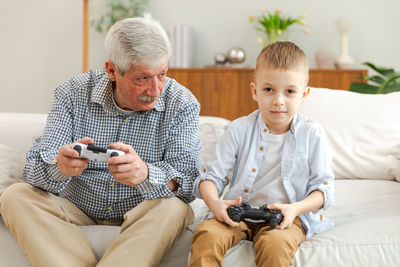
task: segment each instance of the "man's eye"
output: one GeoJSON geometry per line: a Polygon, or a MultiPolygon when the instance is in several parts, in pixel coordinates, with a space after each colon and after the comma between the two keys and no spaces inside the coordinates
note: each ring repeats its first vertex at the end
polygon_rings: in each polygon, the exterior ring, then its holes
{"type": "Polygon", "coordinates": [[[159,78],[164,78],[166,75],[166,73],[161,73],[163,74],[159,74],[159,78]]]}

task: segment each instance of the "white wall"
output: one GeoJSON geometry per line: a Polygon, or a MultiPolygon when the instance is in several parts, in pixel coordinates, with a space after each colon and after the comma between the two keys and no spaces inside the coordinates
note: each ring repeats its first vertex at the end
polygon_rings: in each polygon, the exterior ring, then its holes
{"type": "MultiPolygon", "coordinates": [[[[247,56],[246,64],[252,67],[260,49],[253,26],[248,20],[249,15],[258,15],[262,7],[272,10],[279,9],[290,15],[308,14],[307,26],[312,32],[308,35],[295,31],[291,36],[291,40],[299,44],[309,57],[311,67],[315,67],[314,56],[318,50],[327,49],[336,55],[338,51],[338,35],[334,23],[339,17],[350,23],[349,41],[349,53],[355,61],[355,67],[361,67],[361,62],[370,61],[382,66],[393,67],[400,71],[400,21],[397,14],[400,9],[400,1],[396,0],[323,0],[283,0],[279,1],[243,0],[149,0],[148,11],[168,29],[172,25],[189,25],[194,28],[196,37],[195,66],[200,67],[212,64],[214,55],[219,52],[226,52],[231,46],[239,46],[245,49],[247,56]]],[[[47,112],[51,102],[53,89],[61,82],[82,70],[82,0],[54,0],[16,1],[0,0],[0,49],[4,63],[0,65],[0,111],[31,112],[47,112]]],[[[89,63],[91,68],[102,68],[105,61],[103,43],[104,34],[100,34],[90,28],[89,63]]],[[[90,19],[98,18],[104,13],[107,0],[90,0],[90,19]]]]}

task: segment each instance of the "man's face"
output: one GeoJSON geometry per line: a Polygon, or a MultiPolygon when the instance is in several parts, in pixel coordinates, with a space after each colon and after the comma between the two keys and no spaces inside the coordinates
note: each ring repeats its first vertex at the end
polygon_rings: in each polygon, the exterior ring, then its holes
{"type": "Polygon", "coordinates": [[[306,76],[304,70],[290,70],[268,69],[262,69],[257,72],[255,79],[255,83],[250,84],[253,98],[256,102],[257,100],[264,121],[272,134],[282,134],[289,130],[293,118],[299,109],[300,105],[308,94],[310,88],[306,88],[306,76]]]}
{"type": "Polygon", "coordinates": [[[109,61],[107,61],[105,65],[110,79],[115,82],[116,86],[114,89],[114,97],[115,101],[119,107],[126,110],[143,111],[150,110],[154,108],[160,95],[161,95],[166,79],[166,75],[168,68],[168,58],[162,60],[161,65],[151,68],[138,65],[133,65],[123,76],[118,73],[114,64],[109,61]]]}

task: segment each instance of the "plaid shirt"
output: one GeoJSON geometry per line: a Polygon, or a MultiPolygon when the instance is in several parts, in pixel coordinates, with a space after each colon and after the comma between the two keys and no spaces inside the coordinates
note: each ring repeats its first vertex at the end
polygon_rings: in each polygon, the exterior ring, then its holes
{"type": "Polygon", "coordinates": [[[195,199],[192,195],[193,182],[199,174],[201,145],[198,133],[198,120],[200,105],[190,91],[172,79],[167,78],[163,91],[154,109],[147,111],[139,111],[128,117],[119,112],[113,102],[112,83],[106,72],[102,70],[76,75],[56,88],[52,105],[43,135],[36,140],[27,155],[24,175],[28,183],[70,200],[91,217],[95,219],[122,219],[124,214],[146,199],[176,196],[187,203],[195,199]],[[149,178],[139,185],[131,186],[119,183],[109,174],[107,163],[90,161],[82,175],[70,177],[60,173],[55,159],[61,146],[71,143],[86,136],[93,138],[96,146],[107,147],[111,143],[119,141],[131,145],[142,159],[148,164],[149,178]],[[176,192],[170,190],[166,183],[174,178],[180,186],[176,192]]]}

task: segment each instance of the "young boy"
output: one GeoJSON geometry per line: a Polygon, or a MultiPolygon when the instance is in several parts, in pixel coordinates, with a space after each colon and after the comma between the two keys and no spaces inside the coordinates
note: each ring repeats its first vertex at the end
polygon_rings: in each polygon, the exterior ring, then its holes
{"type": "Polygon", "coordinates": [[[308,81],[308,63],[304,52],[292,42],[276,42],[264,48],[258,55],[254,77],[254,83],[250,84],[253,99],[258,102],[259,109],[247,116],[235,120],[218,143],[214,155],[206,165],[201,176],[195,181],[194,194],[203,198],[215,217],[200,224],[197,228],[192,240],[190,266],[220,266],[226,251],[244,239],[254,241],[255,261],[257,266],[290,266],[298,246],[304,239],[333,227],[333,222],[323,216],[319,211],[330,206],[335,200],[334,178],[331,166],[331,158],[322,128],[314,120],[304,117],[298,113],[300,105],[309,94],[308,81]],[[256,208],[268,203],[268,208],[280,210],[284,217],[282,222],[272,231],[267,224],[256,224],[245,222],[236,223],[228,217],[227,207],[239,204],[243,201],[256,208]],[[233,167],[233,175],[229,188],[223,200],[219,199],[227,182],[225,178],[233,167]]]}

